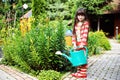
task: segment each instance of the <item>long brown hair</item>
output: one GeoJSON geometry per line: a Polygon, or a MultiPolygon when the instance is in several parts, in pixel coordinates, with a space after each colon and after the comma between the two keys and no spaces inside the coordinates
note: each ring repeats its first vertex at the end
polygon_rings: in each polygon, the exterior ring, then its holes
{"type": "Polygon", "coordinates": [[[86,14],[86,9],[84,8],[79,8],[76,12],[74,20],[73,30],[73,34],[75,34],[75,26],[79,21],[77,17],[79,15],[84,15],[85,16],[85,20],[83,21],[88,21],[87,12],[86,14]]]}

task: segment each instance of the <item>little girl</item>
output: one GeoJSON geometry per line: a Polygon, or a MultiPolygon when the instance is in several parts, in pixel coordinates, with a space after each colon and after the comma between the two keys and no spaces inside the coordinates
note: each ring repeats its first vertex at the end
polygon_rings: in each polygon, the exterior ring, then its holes
{"type": "MultiPolygon", "coordinates": [[[[85,46],[87,46],[87,42],[89,27],[89,23],[87,18],[86,11],[84,8],[81,8],[77,10],[74,21],[73,31],[72,42],[74,50],[77,50],[75,51],[80,50],[82,50],[80,49],[85,50],[84,47],[85,46]]],[[[86,78],[87,76],[87,64],[83,65],[77,67],[77,72],[76,73],[72,73],[72,77],[73,76],[77,78],[86,78]]]]}

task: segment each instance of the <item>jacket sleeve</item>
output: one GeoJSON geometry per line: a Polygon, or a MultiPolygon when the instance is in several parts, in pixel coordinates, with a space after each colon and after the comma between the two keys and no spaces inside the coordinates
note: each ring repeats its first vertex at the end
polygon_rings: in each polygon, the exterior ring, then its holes
{"type": "Polygon", "coordinates": [[[89,24],[90,23],[86,22],[84,24],[83,35],[82,33],[81,45],[87,45],[88,34],[89,30],[89,24]]]}

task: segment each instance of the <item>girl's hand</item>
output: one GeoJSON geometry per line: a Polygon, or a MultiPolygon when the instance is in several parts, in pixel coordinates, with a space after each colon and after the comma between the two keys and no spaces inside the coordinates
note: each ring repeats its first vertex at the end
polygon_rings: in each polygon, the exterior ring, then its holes
{"type": "Polygon", "coordinates": [[[74,50],[78,51],[81,50],[85,47],[82,45],[81,45],[74,50]]]}
{"type": "Polygon", "coordinates": [[[73,44],[73,49],[75,50],[77,47],[75,42],[71,43],[73,44]]]}
{"type": "Polygon", "coordinates": [[[85,46],[81,45],[80,44],[79,48],[83,48],[85,46]]]}
{"type": "Polygon", "coordinates": [[[77,48],[77,46],[73,46],[73,49],[76,50],[77,48]]]}

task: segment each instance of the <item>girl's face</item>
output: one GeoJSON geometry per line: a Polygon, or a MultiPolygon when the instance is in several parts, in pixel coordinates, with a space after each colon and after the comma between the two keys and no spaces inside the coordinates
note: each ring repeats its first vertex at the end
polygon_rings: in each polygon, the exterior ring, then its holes
{"type": "Polygon", "coordinates": [[[77,17],[80,22],[84,21],[85,17],[85,16],[80,14],[78,15],[77,16],[77,17]]]}

